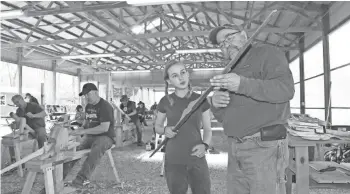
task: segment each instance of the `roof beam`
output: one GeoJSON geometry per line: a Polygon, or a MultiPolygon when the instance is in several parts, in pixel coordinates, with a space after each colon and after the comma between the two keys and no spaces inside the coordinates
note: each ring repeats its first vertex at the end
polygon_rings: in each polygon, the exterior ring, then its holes
{"type": "Polygon", "coordinates": [[[28,10],[24,11],[26,17],[33,17],[49,15],[54,15],[67,13],[71,13],[84,12],[102,10],[120,8],[128,7],[132,6],[126,3],[128,2],[116,2],[116,3],[96,4],[92,5],[88,5],[77,7],[72,7],[68,6],[66,7],[62,7],[58,9],[57,8],[41,10],[42,11],[36,11],[28,10]]]}
{"type": "MultiPolygon", "coordinates": [[[[192,3],[187,3],[185,4],[194,7],[198,9],[202,9],[203,10],[219,14],[225,13],[224,17],[225,16],[228,17],[232,17],[237,19],[240,20],[245,21],[245,17],[238,15],[232,14],[231,12],[226,14],[227,10],[219,8],[216,8],[216,9],[203,6],[199,6],[198,4],[192,3]]],[[[280,36],[289,41],[292,42],[293,40],[287,37],[282,34],[280,34],[276,33],[277,36],[280,36]]],[[[262,21],[251,20],[251,22],[255,24],[260,25],[262,24],[262,21]]],[[[270,25],[272,24],[267,24],[267,27],[277,27],[275,26],[270,25]]]]}
{"type": "MultiPolygon", "coordinates": [[[[128,35],[117,33],[109,35],[102,37],[82,38],[78,39],[71,39],[49,40],[51,41],[45,40],[39,40],[34,42],[18,43],[12,44],[2,45],[2,48],[13,48],[27,46],[33,46],[59,44],[72,44],[82,42],[96,42],[100,41],[123,40],[127,40],[144,39],[164,37],[185,36],[208,36],[211,31],[177,31],[173,32],[159,32],[137,35],[128,35]]],[[[321,30],[317,27],[268,27],[262,30],[266,32],[283,33],[308,32],[317,31],[321,30]]],[[[248,34],[253,32],[257,29],[248,29],[248,34]]]]}
{"type": "MultiPolygon", "coordinates": [[[[107,20],[103,20],[99,18],[98,17],[96,13],[92,12],[88,12],[84,15],[86,15],[86,17],[98,22],[99,24],[108,30],[112,32],[113,33],[109,33],[111,36],[111,34],[122,33],[119,29],[115,29],[116,27],[111,23],[107,20]]],[[[140,52],[144,52],[144,50],[148,50],[141,45],[137,43],[139,42],[133,40],[128,41],[131,42],[140,52]]]]}
{"type": "MultiPolygon", "coordinates": [[[[116,67],[123,66],[130,67],[134,67],[148,65],[152,66],[156,65],[155,66],[163,65],[166,63],[164,62],[162,63],[158,62],[156,63],[130,63],[116,64],[106,66],[108,67],[116,67]]],[[[187,60],[182,62],[184,62],[184,64],[200,64],[204,63],[209,64],[223,64],[226,62],[222,60],[216,61],[206,61],[208,62],[202,61],[189,61],[187,60]]]]}

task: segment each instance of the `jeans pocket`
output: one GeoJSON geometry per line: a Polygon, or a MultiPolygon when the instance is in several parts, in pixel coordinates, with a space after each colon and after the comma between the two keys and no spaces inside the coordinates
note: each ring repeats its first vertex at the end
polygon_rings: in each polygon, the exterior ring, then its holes
{"type": "Polygon", "coordinates": [[[254,138],[253,140],[257,146],[261,147],[262,148],[266,148],[277,147],[278,143],[278,140],[270,141],[261,141],[260,139],[254,138]]]}

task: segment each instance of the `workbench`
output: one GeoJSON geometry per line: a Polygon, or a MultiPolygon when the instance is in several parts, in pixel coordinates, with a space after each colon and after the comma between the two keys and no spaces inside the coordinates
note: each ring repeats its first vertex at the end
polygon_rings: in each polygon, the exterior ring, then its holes
{"type": "MultiPolygon", "coordinates": [[[[14,150],[15,158],[16,160],[14,161],[18,161],[21,160],[21,150],[22,144],[27,143],[25,142],[32,141],[33,143],[33,145],[32,152],[36,151],[37,143],[36,139],[32,139],[27,136],[23,136],[22,135],[23,139],[20,139],[19,136],[18,136],[14,138],[13,133],[10,134],[8,134],[2,137],[1,141],[2,147],[1,149],[2,153],[2,157],[4,157],[5,151],[7,148],[8,150],[12,147],[14,150]]],[[[18,165],[18,170],[17,172],[20,177],[23,177],[24,175],[23,169],[21,164],[19,167],[18,165]]],[[[11,160],[11,157],[8,158],[11,160]]]]}
{"type": "MultiPolygon", "coordinates": [[[[338,143],[343,144],[350,143],[349,139],[345,139],[315,140],[307,140],[300,137],[289,135],[289,166],[287,170],[287,181],[286,186],[287,194],[292,194],[292,176],[294,173],[296,177],[296,181],[295,194],[309,194],[309,188],[343,188],[350,189],[350,175],[342,174],[335,175],[336,172],[330,172],[330,180],[334,180],[333,183],[319,183],[314,180],[315,176],[325,176],[329,172],[320,173],[310,167],[308,148],[310,146],[315,146],[317,149],[318,157],[315,158],[321,159],[320,145],[338,143]]],[[[331,164],[331,162],[318,162],[321,164],[327,163],[331,164]]],[[[317,164],[317,162],[314,163],[317,164]]]]}

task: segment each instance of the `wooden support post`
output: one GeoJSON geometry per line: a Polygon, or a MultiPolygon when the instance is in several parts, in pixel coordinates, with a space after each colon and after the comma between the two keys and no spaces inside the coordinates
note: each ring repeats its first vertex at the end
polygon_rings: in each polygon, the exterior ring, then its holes
{"type": "Polygon", "coordinates": [[[43,83],[41,83],[41,105],[45,105],[45,89],[44,88],[45,84],[43,83]]]}
{"type": "Polygon", "coordinates": [[[132,93],[131,91],[132,95],[131,100],[137,103],[136,100],[134,89],[134,87],[131,87],[132,93]]]}
{"type": "Polygon", "coordinates": [[[300,33],[299,46],[299,59],[300,79],[300,112],[301,114],[305,114],[305,82],[304,65],[304,50],[305,46],[304,41],[304,34],[302,33],[300,33]]]}
{"type": "Polygon", "coordinates": [[[295,151],[296,171],[296,193],[299,194],[309,194],[309,162],[308,151],[308,147],[295,147],[295,151]]]}
{"type": "Polygon", "coordinates": [[[141,94],[140,100],[143,101],[144,101],[143,96],[143,87],[141,87],[140,86],[141,94]]]}
{"type": "Polygon", "coordinates": [[[54,186],[53,173],[53,167],[48,167],[44,169],[44,174],[45,188],[46,194],[55,194],[54,186]]]}
{"type": "MultiPolygon", "coordinates": [[[[79,95],[81,88],[81,80],[82,82],[81,74],[82,72],[80,68],[77,69],[78,84],[78,88],[76,89],[79,91],[77,91],[79,95]]],[[[81,97],[79,97],[79,104],[83,104],[82,100],[84,99],[81,97]]]]}
{"type": "Polygon", "coordinates": [[[323,59],[324,79],[324,93],[325,99],[324,97],[325,109],[325,119],[327,119],[327,115],[329,115],[328,117],[328,121],[331,122],[332,120],[331,108],[329,107],[330,93],[330,84],[331,80],[330,69],[329,45],[329,39],[328,34],[330,30],[330,22],[329,11],[328,13],[329,6],[327,5],[322,5],[323,13],[324,13],[324,17],[322,17],[322,31],[323,51],[323,59]]]}
{"type": "Polygon", "coordinates": [[[107,93],[106,98],[107,98],[106,100],[110,102],[112,99],[113,101],[113,91],[112,80],[112,76],[110,71],[108,74],[107,89],[107,93]]]}
{"type": "MultiPolygon", "coordinates": [[[[292,179],[293,173],[291,169],[289,168],[286,169],[287,181],[285,185],[286,187],[286,194],[292,194],[292,179]]],[[[295,153],[295,149],[291,147],[289,147],[289,166],[292,166],[295,161],[293,160],[295,153]]]]}
{"type": "Polygon", "coordinates": [[[151,102],[150,101],[150,90],[151,89],[147,88],[148,95],[147,99],[147,103],[151,102]]]}
{"type": "Polygon", "coordinates": [[[155,101],[156,103],[156,91],[157,90],[153,89],[153,99],[154,101],[152,105],[154,104],[155,101]]]}
{"type": "Polygon", "coordinates": [[[23,69],[22,62],[23,54],[23,50],[22,48],[18,48],[17,51],[17,61],[18,67],[17,65],[18,69],[19,81],[18,92],[21,96],[22,95],[23,89],[22,90],[23,86],[23,69]]]}
{"type": "MultiPolygon", "coordinates": [[[[21,160],[21,153],[20,142],[14,142],[14,150],[15,154],[16,162],[21,160]]],[[[18,174],[21,178],[22,177],[24,176],[23,171],[22,165],[19,165],[18,168],[18,174]]]]}
{"type": "Polygon", "coordinates": [[[111,151],[111,149],[110,149],[106,151],[111,165],[113,170],[113,172],[115,176],[117,183],[121,183],[121,181],[119,177],[118,172],[115,165],[113,157],[111,151]]]}
{"type": "Polygon", "coordinates": [[[29,171],[27,176],[26,179],[24,186],[22,190],[21,194],[30,194],[32,187],[36,177],[37,172],[31,171],[29,171]]]}
{"type": "MultiPolygon", "coordinates": [[[[59,164],[54,167],[54,172],[53,170],[54,175],[54,179],[55,189],[56,193],[60,193],[61,190],[62,192],[64,188],[63,177],[63,164],[59,164]]],[[[56,161],[59,161],[64,159],[64,156],[62,152],[58,153],[57,153],[56,157],[56,161]]]]}
{"type": "Polygon", "coordinates": [[[52,84],[53,92],[53,104],[56,104],[57,102],[57,86],[56,71],[57,64],[56,60],[53,60],[52,63],[53,79],[53,86],[52,84]]]}

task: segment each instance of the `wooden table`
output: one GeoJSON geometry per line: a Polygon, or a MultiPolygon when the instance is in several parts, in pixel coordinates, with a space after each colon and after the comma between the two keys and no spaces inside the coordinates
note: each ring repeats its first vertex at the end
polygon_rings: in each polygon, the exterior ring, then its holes
{"type": "MultiPolygon", "coordinates": [[[[34,152],[36,148],[37,142],[35,139],[28,138],[28,136],[24,137],[24,139],[20,139],[19,137],[14,138],[12,133],[2,137],[1,143],[2,145],[2,157],[4,157],[4,155],[6,148],[13,148],[14,150],[15,156],[15,160],[18,161],[21,159],[21,145],[26,142],[29,141],[33,141],[33,146],[32,151],[34,152]]],[[[24,176],[23,172],[22,165],[19,165],[18,170],[17,172],[20,177],[22,177],[24,176]]],[[[10,159],[11,161],[11,156],[10,159]]],[[[10,151],[9,152],[10,154],[10,151]]]]}
{"type": "Polygon", "coordinates": [[[310,186],[314,188],[331,188],[336,186],[336,188],[350,188],[349,186],[350,184],[320,184],[313,181],[309,179],[310,175],[309,163],[308,146],[315,146],[323,144],[338,143],[349,143],[349,139],[339,140],[332,139],[328,140],[306,140],[299,137],[294,137],[296,136],[289,135],[289,166],[287,170],[287,177],[288,175],[286,186],[287,194],[292,194],[292,175],[295,174],[296,176],[296,194],[309,194],[309,190],[310,186]],[[295,161],[293,160],[293,156],[295,157],[295,161]]]}

